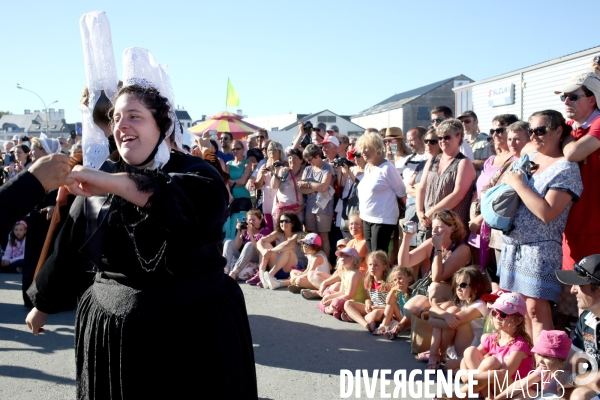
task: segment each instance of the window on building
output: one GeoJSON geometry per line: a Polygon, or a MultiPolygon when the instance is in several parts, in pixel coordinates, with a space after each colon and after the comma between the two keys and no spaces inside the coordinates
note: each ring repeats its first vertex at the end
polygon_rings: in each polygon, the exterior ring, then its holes
{"type": "Polygon", "coordinates": [[[472,99],[472,88],[466,88],[464,89],[455,91],[455,115],[459,115],[468,110],[473,110],[472,99]]]}
{"type": "Polygon", "coordinates": [[[335,123],[336,121],[336,116],[319,116],[318,118],[318,122],[321,123],[335,123]]]}
{"type": "Polygon", "coordinates": [[[271,131],[279,131],[279,128],[277,127],[273,127],[272,126],[271,131]]]}
{"type": "Polygon", "coordinates": [[[417,114],[417,120],[428,121],[429,121],[431,117],[430,112],[428,107],[418,107],[417,114]]]}

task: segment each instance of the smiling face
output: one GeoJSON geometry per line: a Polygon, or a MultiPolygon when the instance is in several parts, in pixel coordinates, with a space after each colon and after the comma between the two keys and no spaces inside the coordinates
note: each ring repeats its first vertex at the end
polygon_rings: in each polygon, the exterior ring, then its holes
{"type": "Polygon", "coordinates": [[[546,134],[539,136],[535,134],[530,134],[530,139],[533,144],[535,149],[541,153],[545,154],[551,151],[556,147],[559,146],[561,133],[562,131],[559,129],[551,129],[548,123],[544,117],[540,116],[535,116],[530,119],[530,128],[534,130],[540,127],[546,127],[546,134]]]}
{"type": "Polygon", "coordinates": [[[13,232],[15,236],[18,240],[22,240],[26,233],[27,229],[24,225],[20,224],[18,224],[14,226],[13,232]]]}
{"type": "Polygon", "coordinates": [[[37,145],[33,145],[30,153],[32,158],[32,162],[34,162],[38,159],[48,154],[46,152],[43,148],[39,148],[37,145]]]}
{"type": "Polygon", "coordinates": [[[529,142],[528,133],[521,130],[516,130],[514,131],[509,131],[507,138],[507,142],[508,148],[511,154],[516,157],[520,157],[521,151],[525,145],[529,142]]]}
{"type": "Polygon", "coordinates": [[[123,94],[117,100],[114,107],[114,125],[113,132],[119,153],[126,162],[131,165],[138,165],[144,161],[151,153],[157,144],[160,136],[160,132],[157,124],[151,112],[138,100],[132,94],[123,94]]]}
{"type": "Polygon", "coordinates": [[[500,128],[504,128],[504,129],[501,133],[497,133],[496,130],[493,134],[493,138],[495,148],[507,149],[507,139],[508,133],[505,126],[501,122],[497,121],[493,121],[493,128],[496,129],[500,128]]]}
{"type": "Polygon", "coordinates": [[[363,222],[358,216],[354,215],[354,216],[349,217],[348,226],[350,234],[355,238],[357,238],[361,239],[363,236],[363,222]]]}
{"type": "Polygon", "coordinates": [[[459,148],[462,140],[462,135],[451,130],[446,130],[448,131],[442,133],[440,132],[437,133],[440,147],[443,152],[447,154],[452,154],[456,152],[459,148]]]}

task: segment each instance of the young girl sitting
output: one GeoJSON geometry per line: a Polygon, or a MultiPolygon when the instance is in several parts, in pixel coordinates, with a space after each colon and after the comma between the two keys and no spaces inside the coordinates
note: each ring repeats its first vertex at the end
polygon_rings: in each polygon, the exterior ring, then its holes
{"type": "MultiPolygon", "coordinates": [[[[359,270],[364,277],[366,274],[367,268],[366,259],[368,251],[363,231],[363,222],[358,212],[350,214],[348,222],[349,231],[353,238],[347,242],[345,247],[350,247],[356,249],[360,258],[360,266],[359,270]]],[[[319,281],[317,276],[313,278],[313,283],[319,290],[312,293],[320,298],[327,289],[335,291],[339,289],[341,269],[335,271],[329,278],[319,281]]]]}
{"type": "Polygon", "coordinates": [[[521,379],[508,386],[503,392],[494,397],[494,400],[501,400],[513,397],[513,393],[517,393],[519,396],[524,395],[528,398],[539,398],[543,393],[547,393],[547,389],[557,371],[562,370],[571,348],[572,341],[564,331],[552,330],[550,331],[542,330],[539,337],[531,351],[534,354],[537,361],[537,368],[534,372],[526,376],[520,376],[521,379]]]}
{"type": "Polygon", "coordinates": [[[6,248],[6,250],[2,258],[0,272],[15,272],[22,273],[22,265],[24,261],[25,246],[27,229],[27,225],[25,221],[21,220],[16,222],[12,230],[9,235],[9,239],[6,248]]]}
{"type": "Polygon", "coordinates": [[[289,290],[295,293],[301,293],[305,299],[318,299],[319,297],[311,294],[311,289],[317,289],[308,278],[314,274],[318,274],[322,275],[326,278],[330,276],[330,265],[325,254],[321,249],[322,242],[320,236],[315,233],[308,233],[300,242],[301,248],[307,259],[307,268],[303,270],[293,269],[290,271],[289,290]]]}
{"type": "Polygon", "coordinates": [[[392,340],[396,338],[400,332],[410,327],[410,318],[406,317],[403,309],[404,305],[410,297],[412,291],[409,286],[414,283],[414,279],[411,268],[395,266],[388,275],[388,283],[391,289],[386,298],[386,305],[384,311],[384,318],[380,325],[376,330],[372,332],[375,335],[385,335],[388,339],[392,340]]]}
{"type": "Polygon", "coordinates": [[[387,282],[387,277],[390,270],[389,259],[384,251],[378,250],[367,255],[367,264],[368,268],[365,280],[365,288],[370,295],[362,302],[358,302],[350,300],[345,302],[344,309],[350,319],[358,323],[371,332],[375,330],[378,323],[383,320],[386,300],[390,287],[387,282]]]}
{"type": "MultiPolygon", "coordinates": [[[[486,317],[488,313],[487,304],[481,300],[481,296],[486,293],[484,276],[476,266],[469,266],[461,269],[454,274],[452,284],[454,295],[453,300],[439,305],[434,304],[429,311],[429,323],[432,327],[432,336],[428,369],[437,369],[440,363],[445,363],[447,350],[451,348],[450,353],[454,359],[461,359],[466,347],[479,345],[486,317]]],[[[452,369],[457,367],[461,364],[456,360],[452,365],[452,369]]]]}
{"type": "Polygon", "coordinates": [[[319,309],[327,314],[331,314],[338,319],[342,319],[349,322],[351,321],[344,312],[344,303],[349,300],[357,302],[364,303],[365,299],[364,279],[362,275],[359,271],[360,260],[359,255],[356,249],[347,247],[340,251],[335,252],[338,257],[337,268],[342,270],[340,275],[341,281],[341,285],[339,290],[335,292],[327,290],[319,305],[319,309]],[[343,313],[346,318],[341,318],[343,313]]]}
{"type": "MultiPolygon", "coordinates": [[[[511,384],[514,380],[517,373],[522,377],[526,376],[533,367],[533,360],[531,356],[531,339],[526,331],[525,317],[527,310],[524,298],[517,293],[503,293],[494,303],[491,310],[494,326],[497,332],[488,336],[478,347],[470,347],[465,350],[463,359],[460,368],[480,371],[472,377],[480,383],[473,388],[473,392],[488,393],[488,371],[503,370],[508,374],[508,383],[511,384]]],[[[504,382],[504,376],[497,371],[498,382],[504,382]]],[[[496,393],[501,392],[496,388],[490,388],[490,394],[496,389],[496,393]]],[[[465,385],[461,390],[467,392],[469,385],[465,385]]]]}

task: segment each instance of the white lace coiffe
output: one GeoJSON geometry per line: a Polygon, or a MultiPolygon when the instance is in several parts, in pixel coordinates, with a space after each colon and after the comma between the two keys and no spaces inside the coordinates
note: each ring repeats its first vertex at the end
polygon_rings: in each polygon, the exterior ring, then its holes
{"type": "Polygon", "coordinates": [[[61,147],[60,143],[57,139],[49,138],[43,133],[41,133],[39,139],[40,142],[47,155],[54,154],[60,152],[61,147]]]}
{"type": "Polygon", "coordinates": [[[183,151],[182,140],[183,135],[180,124],[176,117],[174,105],[174,96],[166,65],[159,65],[152,54],[147,49],[136,47],[131,47],[124,50],[123,55],[123,86],[138,85],[144,88],[155,88],[162,96],[167,98],[170,109],[169,115],[174,123],[167,131],[165,139],[159,146],[158,150],[154,158],[154,162],[152,168],[161,168],[169,161],[170,155],[169,149],[165,141],[174,133],[175,135],[175,145],[179,150],[183,151]]]}
{"type": "Polygon", "coordinates": [[[89,93],[87,106],[82,104],[78,107],[82,113],[82,146],[84,166],[98,169],[109,155],[108,141],[102,129],[93,122],[93,111],[103,89],[108,99],[112,100],[117,91],[118,79],[112,41],[110,26],[108,19],[103,11],[94,11],[83,15],[80,19],[80,30],[82,39],[87,88],[89,93]]]}

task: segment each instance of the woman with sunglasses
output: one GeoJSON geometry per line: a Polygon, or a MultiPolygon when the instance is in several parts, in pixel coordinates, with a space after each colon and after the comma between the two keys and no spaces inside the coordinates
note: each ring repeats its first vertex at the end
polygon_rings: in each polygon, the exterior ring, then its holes
{"type": "Polygon", "coordinates": [[[261,283],[263,288],[273,290],[290,285],[290,272],[294,269],[303,270],[307,267],[308,263],[307,259],[299,243],[303,233],[303,227],[297,215],[291,211],[285,211],[279,215],[277,225],[272,233],[262,238],[258,243],[258,248],[262,256],[258,274],[261,283]]]}
{"type": "Polygon", "coordinates": [[[495,152],[484,163],[480,174],[476,182],[476,191],[473,193],[471,205],[471,213],[468,228],[470,232],[468,243],[471,249],[473,263],[482,267],[480,268],[490,268],[495,276],[495,265],[489,266],[490,263],[495,264],[494,260],[493,251],[491,257],[489,254],[489,248],[490,228],[484,224],[483,218],[478,210],[481,197],[482,190],[489,182],[496,172],[504,166],[508,167],[514,159],[513,154],[509,151],[507,139],[508,133],[508,126],[518,120],[517,116],[512,114],[497,115],[493,120],[494,129],[491,129],[492,139],[492,143],[488,142],[488,146],[494,146],[495,152]],[[482,237],[479,236],[482,231],[482,237]]]}
{"type": "MultiPolygon", "coordinates": [[[[502,242],[502,231],[496,229],[492,229],[482,221],[480,231],[480,265],[487,265],[487,269],[492,283],[492,290],[498,290],[499,279],[497,267],[500,262],[502,242]],[[490,259],[492,248],[494,252],[494,259],[495,263],[485,259],[490,259]],[[484,249],[487,240],[488,250],[484,249]]],[[[524,121],[518,121],[511,124],[506,128],[507,132],[507,145],[511,156],[508,163],[503,164],[494,174],[480,192],[480,199],[486,190],[501,183],[503,174],[509,169],[513,161],[521,156],[522,151],[527,151],[526,149],[530,143],[528,129],[529,131],[529,123],[524,121]]],[[[475,212],[480,214],[479,205],[475,212]]]]}
{"type": "Polygon", "coordinates": [[[537,152],[529,156],[535,163],[535,168],[530,179],[525,183],[521,174],[508,171],[504,173],[503,182],[514,189],[519,196],[521,201],[514,218],[514,229],[503,237],[500,265],[500,287],[523,295],[527,298],[528,330],[536,339],[542,330],[553,330],[553,325],[550,301],[557,302],[561,289],[561,285],[554,272],[562,268],[562,237],[570,207],[573,201],[577,201],[583,189],[579,168],[576,163],[565,161],[562,150],[562,141],[570,132],[572,128],[567,124],[561,113],[553,110],[545,110],[533,114],[529,119],[530,127],[529,131],[531,142],[537,152]]]}
{"type": "MultiPolygon", "coordinates": [[[[424,168],[430,158],[434,157],[441,153],[441,149],[439,145],[439,141],[434,128],[428,130],[424,136],[425,155],[426,157],[418,164],[409,180],[406,188],[407,192],[407,198],[404,222],[412,221],[413,222],[418,223],[418,217],[416,211],[416,202],[417,186],[421,181],[424,168]]],[[[411,240],[411,247],[417,247],[417,240],[415,235],[411,240]]]]}
{"type": "MultiPolygon", "coordinates": [[[[455,212],[448,210],[443,210],[435,213],[432,219],[433,236],[415,249],[409,250],[410,241],[415,232],[405,232],[398,256],[399,265],[415,269],[422,263],[428,259],[431,264],[431,269],[425,272],[424,279],[429,278],[431,282],[426,290],[427,295],[412,292],[413,296],[405,305],[406,312],[419,317],[434,304],[439,305],[452,299],[452,278],[455,273],[470,262],[471,257],[469,248],[464,242],[466,231],[462,222],[455,212]]],[[[418,269],[414,275],[418,276],[418,269]]]]}
{"type": "Polygon", "coordinates": [[[454,211],[459,217],[464,227],[468,226],[470,202],[472,197],[473,185],[476,176],[473,164],[467,157],[460,152],[460,146],[463,141],[464,129],[461,121],[454,119],[444,120],[436,129],[436,132],[442,153],[428,160],[423,172],[422,183],[417,191],[416,209],[419,222],[419,233],[417,239],[418,244],[423,243],[425,239],[431,237],[431,230],[432,216],[440,210],[447,209],[454,211]]]}
{"type": "Polygon", "coordinates": [[[228,183],[231,193],[234,199],[242,198],[246,198],[250,199],[250,193],[246,187],[246,183],[251,175],[251,165],[245,157],[245,151],[243,143],[239,140],[234,140],[232,144],[233,160],[226,162],[226,172],[230,175],[230,179],[228,183]]]}

